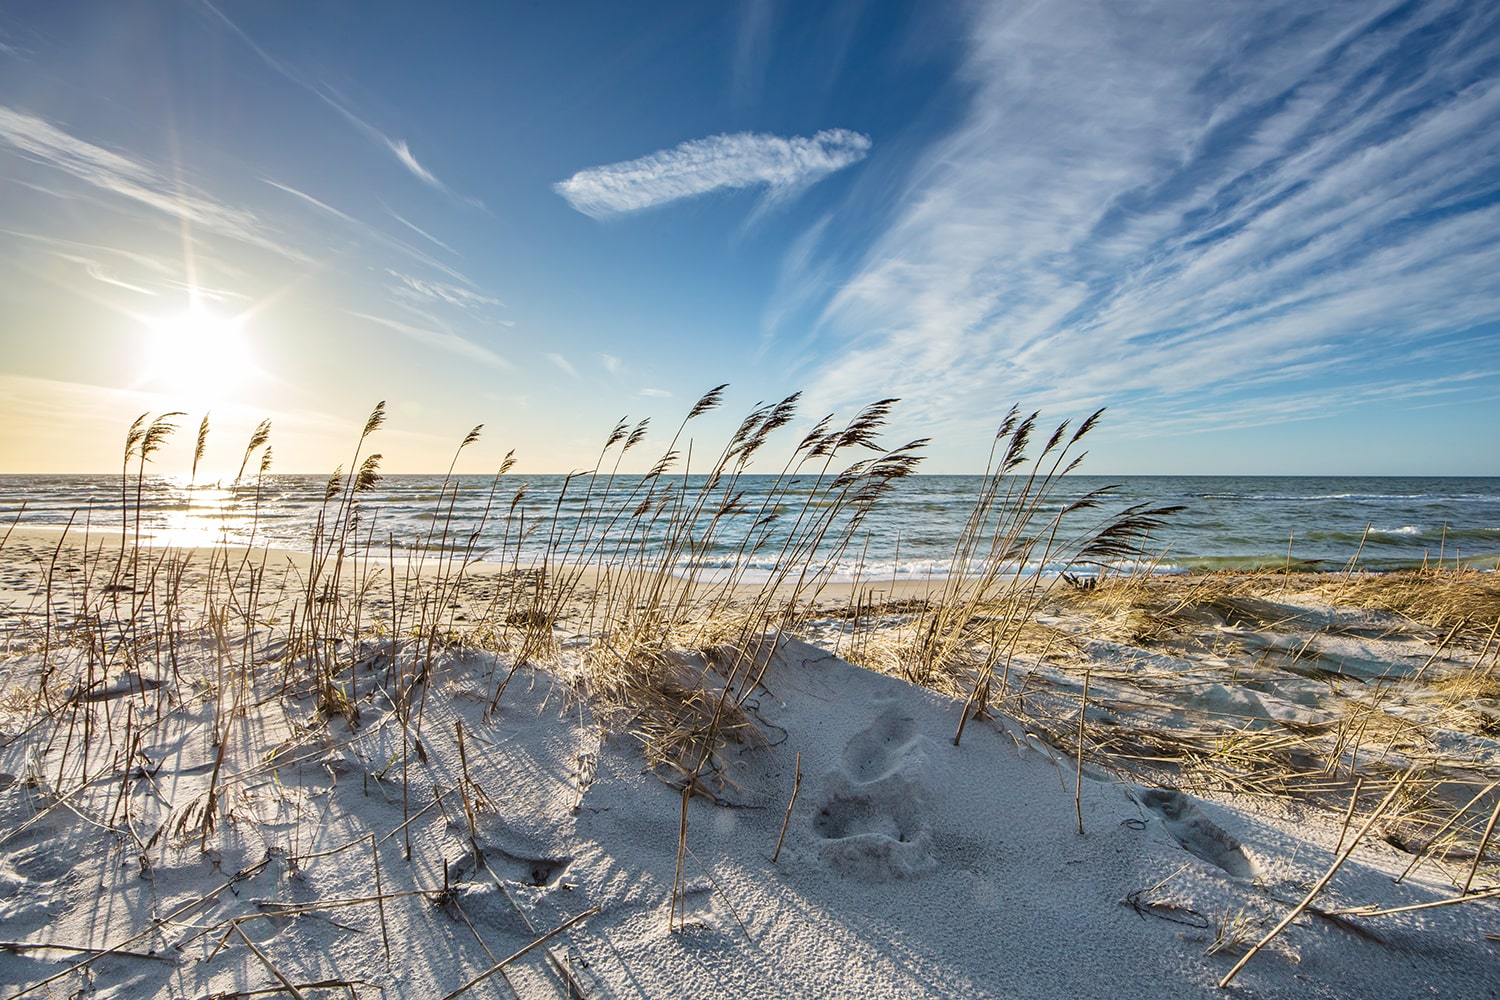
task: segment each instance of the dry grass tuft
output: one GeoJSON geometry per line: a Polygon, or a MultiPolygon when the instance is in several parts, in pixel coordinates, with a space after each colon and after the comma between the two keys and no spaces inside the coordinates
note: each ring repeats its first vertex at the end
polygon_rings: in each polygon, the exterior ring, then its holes
{"type": "Polygon", "coordinates": [[[1339,603],[1388,612],[1440,630],[1455,629],[1459,637],[1482,643],[1493,635],[1500,618],[1500,575],[1470,570],[1427,569],[1415,571],[1373,574],[1362,573],[1329,581],[1317,581],[1313,590],[1339,603]]]}

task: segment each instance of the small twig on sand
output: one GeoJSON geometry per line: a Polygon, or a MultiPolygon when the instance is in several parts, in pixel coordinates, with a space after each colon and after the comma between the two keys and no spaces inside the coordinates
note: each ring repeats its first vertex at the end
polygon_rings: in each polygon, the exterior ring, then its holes
{"type": "Polygon", "coordinates": [[[1350,843],[1337,857],[1328,870],[1293,909],[1237,962],[1218,984],[1219,989],[1225,989],[1246,964],[1265,946],[1276,937],[1310,906],[1314,898],[1330,883],[1337,872],[1352,854],[1364,837],[1414,773],[1414,767],[1404,773],[1369,817],[1350,843]]]}
{"type": "Polygon", "coordinates": [[[669,920],[669,932],[675,924],[680,929],[681,924],[677,921],[679,898],[683,899],[684,914],[685,918],[685,893],[683,889],[685,857],[687,842],[689,804],[695,783],[690,779],[683,787],[678,837],[678,847],[669,920]]]}
{"type": "MultiPolygon", "coordinates": [[[[366,981],[338,979],[328,979],[315,982],[300,983],[297,988],[305,990],[318,989],[340,989],[351,990],[358,986],[377,989],[384,988],[366,981]]],[[[211,995],[214,1000],[238,1000],[251,997],[286,993],[287,989],[284,985],[251,990],[243,990],[227,993],[215,993],[211,995]]]]}
{"type": "Polygon", "coordinates": [[[1423,903],[1382,909],[1371,906],[1352,907],[1328,911],[1324,915],[1333,916],[1351,916],[1369,918],[1468,903],[1500,896],[1500,887],[1480,892],[1423,903]]]}
{"type": "Polygon", "coordinates": [[[239,924],[235,922],[233,929],[252,952],[292,996],[298,1000],[305,1000],[304,996],[298,988],[276,967],[259,947],[240,929],[239,924]]]}
{"type": "Polygon", "coordinates": [[[14,942],[0,941],[0,951],[9,951],[15,953],[37,950],[48,950],[65,951],[83,954],[101,955],[108,954],[118,956],[159,961],[173,961],[169,956],[131,951],[49,943],[14,942]]]}
{"type": "Polygon", "coordinates": [[[598,905],[576,915],[549,932],[535,939],[458,989],[444,996],[441,1000],[450,1000],[463,994],[536,948],[575,924],[602,911],[602,905],[598,905]]]}
{"type": "Polygon", "coordinates": [[[793,810],[801,785],[803,776],[800,764],[801,760],[801,754],[799,750],[796,757],[794,785],[783,823],[771,861],[774,865],[778,860],[780,851],[792,816],[793,810]]]}
{"type": "Polygon", "coordinates": [[[1356,781],[1355,786],[1352,792],[1350,801],[1342,822],[1339,840],[1335,850],[1335,854],[1342,850],[1349,826],[1355,811],[1364,779],[1361,775],[1356,781]]]}
{"type": "Polygon", "coordinates": [[[1077,755],[1077,770],[1075,778],[1075,810],[1079,837],[1085,835],[1081,811],[1081,796],[1087,704],[1091,677],[1091,668],[1085,672],[1084,686],[1080,703],[1077,755]]]}
{"type": "Polygon", "coordinates": [[[378,847],[375,835],[373,831],[369,836],[375,873],[377,894],[376,898],[378,913],[381,924],[382,936],[387,968],[391,966],[391,958],[389,938],[384,902],[384,893],[378,847]]]}
{"type": "Polygon", "coordinates": [[[1497,796],[1496,805],[1488,821],[1469,872],[1466,878],[1461,895],[1465,896],[1469,895],[1472,883],[1485,852],[1488,847],[1498,819],[1500,819],[1500,796],[1497,796]]]}
{"type": "Polygon", "coordinates": [[[464,783],[461,796],[468,824],[470,845],[477,863],[481,855],[477,841],[476,818],[471,798],[476,788],[469,774],[462,722],[461,720],[455,720],[455,726],[463,779],[464,783]]]}

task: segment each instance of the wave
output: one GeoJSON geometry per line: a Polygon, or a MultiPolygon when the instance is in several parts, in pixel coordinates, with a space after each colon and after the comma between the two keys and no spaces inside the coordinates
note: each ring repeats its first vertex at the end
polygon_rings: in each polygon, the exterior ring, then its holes
{"type": "MultiPolygon", "coordinates": [[[[827,583],[878,585],[881,581],[900,582],[942,581],[954,574],[952,561],[933,559],[899,560],[838,560],[821,566],[814,579],[827,583]]],[[[1061,578],[1065,574],[1078,579],[1137,575],[1144,573],[1171,575],[1189,572],[1188,567],[1174,563],[1133,560],[1120,560],[1098,565],[1082,565],[1062,561],[1014,563],[1005,564],[997,573],[1000,580],[1012,578],[1027,579],[1038,577],[1045,580],[1061,578]]],[[[708,559],[704,560],[679,560],[673,567],[673,574],[680,577],[691,576],[706,583],[738,582],[753,585],[771,582],[778,571],[771,560],[747,560],[742,562],[708,559]]],[[[966,567],[965,575],[979,576],[986,568],[974,561],[966,567]]]]}
{"type": "Polygon", "coordinates": [[[1467,493],[1463,494],[1407,493],[1406,494],[1362,493],[1279,494],[1259,493],[1203,492],[1189,495],[1202,499],[1265,502],[1308,503],[1338,501],[1366,503],[1395,502],[1452,503],[1483,502],[1494,503],[1500,500],[1496,494],[1467,493]]]}

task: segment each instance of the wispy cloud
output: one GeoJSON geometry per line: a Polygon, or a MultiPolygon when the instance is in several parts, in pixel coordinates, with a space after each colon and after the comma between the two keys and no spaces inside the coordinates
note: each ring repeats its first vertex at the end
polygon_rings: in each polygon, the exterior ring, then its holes
{"type": "Polygon", "coordinates": [[[601,362],[608,373],[612,376],[618,377],[624,372],[624,363],[620,357],[607,353],[600,356],[601,362]]]}
{"type": "Polygon", "coordinates": [[[456,193],[417,160],[404,139],[391,137],[355,113],[347,102],[328,89],[306,79],[257,43],[253,38],[213,4],[204,0],[204,6],[211,12],[270,68],[283,77],[317,97],[342,117],[359,132],[388,152],[414,176],[434,189],[482,210],[485,206],[478,200],[456,193]]]}
{"type": "Polygon", "coordinates": [[[395,139],[379,134],[379,138],[386,144],[402,164],[417,177],[432,186],[441,190],[448,190],[430,171],[418,162],[405,140],[395,139]]]}
{"type": "Polygon", "coordinates": [[[406,140],[391,137],[352,111],[345,102],[323,88],[304,82],[293,77],[294,80],[316,95],[354,127],[377,145],[389,151],[412,175],[437,191],[481,210],[485,208],[483,202],[468,196],[460,195],[440,180],[416,159],[406,140]]]}
{"type": "Polygon", "coordinates": [[[545,356],[551,363],[570,376],[575,378],[578,377],[578,373],[573,365],[562,355],[555,353],[547,353],[545,356]]]}
{"type": "Polygon", "coordinates": [[[639,395],[650,398],[672,398],[672,392],[658,388],[647,387],[640,390],[639,395]]]}
{"type": "Polygon", "coordinates": [[[428,241],[451,254],[458,256],[462,256],[449,245],[408,220],[385,205],[381,206],[397,221],[428,241]]]}
{"type": "Polygon", "coordinates": [[[830,263],[816,256],[831,221],[831,215],[825,214],[793,240],[781,258],[775,289],[770,304],[762,318],[761,342],[757,354],[762,356],[791,316],[810,307],[815,307],[831,282],[832,270],[830,263]]]}
{"type": "MultiPolygon", "coordinates": [[[[329,216],[345,224],[353,233],[370,242],[397,252],[449,276],[457,282],[469,282],[468,278],[460,272],[405,242],[389,235],[377,228],[307,193],[283,183],[267,178],[260,178],[264,184],[283,192],[329,216]]],[[[416,229],[397,215],[397,220],[411,228],[416,229]]]]}
{"type": "Polygon", "coordinates": [[[107,270],[100,262],[87,258],[64,253],[54,253],[57,258],[82,267],[87,275],[95,280],[108,285],[124,289],[148,296],[157,296],[157,292],[146,287],[128,282],[107,270]]]}
{"type": "Polygon", "coordinates": [[[758,94],[763,82],[771,46],[771,37],[775,14],[771,0],[741,0],[741,5],[731,76],[731,95],[737,105],[748,105],[758,94]]]}
{"type": "Polygon", "coordinates": [[[452,284],[416,277],[388,268],[386,272],[400,282],[394,290],[398,297],[424,302],[440,302],[465,309],[487,306],[499,307],[505,305],[501,300],[452,284]]]}
{"type": "Polygon", "coordinates": [[[65,259],[82,259],[95,260],[101,257],[108,257],[158,277],[175,275],[181,273],[178,265],[166,263],[152,256],[131,249],[67,239],[53,235],[9,229],[0,229],[0,234],[13,237],[44,246],[56,255],[65,259]]]}
{"type": "Polygon", "coordinates": [[[149,165],[81,139],[41,118],[0,104],[0,143],[27,159],[59,171],[102,191],[211,232],[267,249],[294,260],[302,260],[301,255],[275,241],[253,213],[225,205],[170,179],[149,165]]]}
{"type": "MultiPolygon", "coordinates": [[[[1459,335],[1500,318],[1500,209],[1493,182],[1500,170],[1500,38],[1492,11],[1460,2],[1160,4],[1148,18],[1139,6],[1072,0],[1025,8],[993,4],[977,10],[962,74],[974,87],[966,120],[928,149],[892,223],[824,310],[819,327],[841,350],[816,373],[811,394],[838,404],[862,400],[872,384],[908,396],[919,417],[940,425],[971,419],[987,425],[1012,398],[1041,403],[1129,400],[1139,422],[1219,410],[1241,423],[1295,419],[1318,390],[1323,414],[1380,398],[1410,368],[1488,369],[1494,342],[1459,335]]],[[[1453,387],[1493,391],[1494,380],[1453,387]]]]}
{"type": "Polygon", "coordinates": [[[307,193],[282,183],[266,178],[262,178],[262,182],[308,204],[321,211],[353,226],[363,228],[364,224],[342,211],[331,206],[307,193]]]}
{"type": "Polygon", "coordinates": [[[502,357],[484,346],[448,331],[415,326],[388,318],[367,313],[351,312],[354,316],[390,329],[421,344],[441,350],[454,355],[501,369],[509,369],[513,366],[502,357]]]}
{"type": "Polygon", "coordinates": [[[721,190],[768,187],[773,197],[793,193],[864,158],[871,147],[869,136],[843,129],[830,129],[808,137],[786,138],[767,134],[743,133],[696,139],[639,159],[583,170],[553,186],[576,210],[596,218],[636,211],[721,190]]]}

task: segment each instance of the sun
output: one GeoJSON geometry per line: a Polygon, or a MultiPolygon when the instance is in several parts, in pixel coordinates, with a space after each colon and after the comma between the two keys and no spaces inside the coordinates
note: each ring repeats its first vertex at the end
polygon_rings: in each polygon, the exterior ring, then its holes
{"type": "Polygon", "coordinates": [[[150,334],[145,382],[156,390],[172,395],[197,399],[219,398],[242,386],[254,369],[253,359],[244,329],[244,316],[221,317],[195,305],[182,313],[145,320],[150,334]]]}

